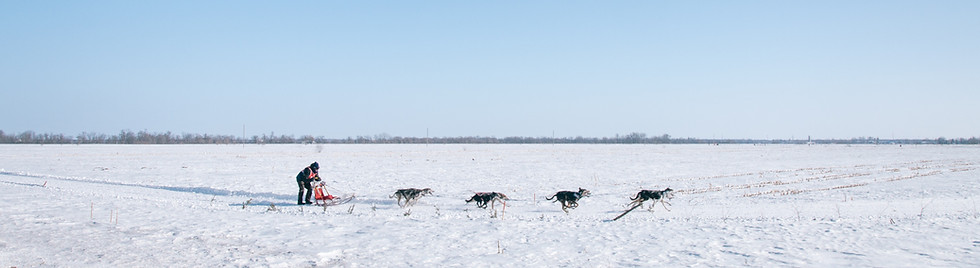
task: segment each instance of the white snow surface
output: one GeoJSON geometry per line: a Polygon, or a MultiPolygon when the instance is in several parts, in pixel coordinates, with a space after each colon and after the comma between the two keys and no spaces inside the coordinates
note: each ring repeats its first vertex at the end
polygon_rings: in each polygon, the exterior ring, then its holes
{"type": "Polygon", "coordinates": [[[139,267],[164,265],[170,267],[397,267],[468,266],[477,267],[781,266],[980,267],[980,215],[977,204],[980,187],[980,146],[699,145],[1,145],[0,156],[0,267],[139,267]],[[326,208],[296,204],[296,173],[314,161],[321,163],[321,173],[332,194],[357,194],[354,202],[326,208]],[[662,206],[638,208],[617,221],[610,220],[625,211],[630,198],[640,190],[668,188],[676,190],[669,212],[662,206]],[[580,186],[593,192],[565,214],[557,203],[543,200],[560,190],[577,190],[580,186]],[[390,196],[397,188],[432,188],[435,194],[421,198],[414,207],[400,208],[390,196]],[[511,197],[505,206],[483,209],[464,201],[476,192],[497,191],[511,197]]]}

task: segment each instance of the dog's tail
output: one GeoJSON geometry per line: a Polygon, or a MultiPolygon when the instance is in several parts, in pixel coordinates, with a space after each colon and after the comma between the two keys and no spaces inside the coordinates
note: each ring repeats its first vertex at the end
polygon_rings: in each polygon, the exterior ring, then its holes
{"type": "Polygon", "coordinates": [[[631,201],[634,201],[640,198],[640,194],[643,192],[641,191],[642,192],[638,192],[635,196],[630,198],[631,201]]]}
{"type": "Polygon", "coordinates": [[[464,202],[468,203],[471,202],[475,200],[476,196],[472,197],[464,202]]]}
{"type": "Polygon", "coordinates": [[[557,197],[557,193],[551,197],[545,198],[545,199],[550,201],[551,200],[557,197]]]}

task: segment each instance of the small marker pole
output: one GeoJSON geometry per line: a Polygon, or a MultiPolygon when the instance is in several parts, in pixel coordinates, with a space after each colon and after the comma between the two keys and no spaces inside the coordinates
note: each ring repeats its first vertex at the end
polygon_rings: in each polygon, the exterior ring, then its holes
{"type": "MultiPolygon", "coordinates": [[[[502,221],[505,213],[506,207],[506,203],[502,202],[503,203],[503,207],[501,213],[501,219],[502,221]]],[[[499,244],[499,241],[498,242],[499,244]]]]}

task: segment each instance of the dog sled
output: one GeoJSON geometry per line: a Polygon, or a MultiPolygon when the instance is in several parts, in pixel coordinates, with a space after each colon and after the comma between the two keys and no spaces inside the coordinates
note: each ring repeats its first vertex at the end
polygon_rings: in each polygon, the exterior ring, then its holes
{"type": "Polygon", "coordinates": [[[315,205],[327,207],[328,206],[333,206],[347,203],[351,201],[355,198],[355,194],[346,194],[338,196],[333,195],[328,192],[325,184],[322,182],[314,186],[313,190],[315,202],[315,205]]]}

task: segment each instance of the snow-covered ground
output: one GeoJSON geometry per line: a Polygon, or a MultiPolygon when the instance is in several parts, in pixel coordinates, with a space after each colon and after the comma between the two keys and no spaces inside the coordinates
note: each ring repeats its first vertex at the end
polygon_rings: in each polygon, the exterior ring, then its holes
{"type": "Polygon", "coordinates": [[[799,266],[980,267],[980,211],[977,206],[980,189],[980,146],[718,145],[145,145],[0,145],[0,267],[171,266],[373,267],[438,266],[512,267],[709,266],[799,266]],[[313,161],[320,161],[322,175],[334,194],[357,193],[352,203],[332,207],[296,206],[295,174],[313,161]],[[628,198],[642,189],[661,189],[667,187],[677,190],[669,211],[659,204],[653,212],[638,208],[617,221],[610,220],[627,209],[628,198]],[[557,204],[542,199],[560,190],[575,190],[581,186],[593,192],[566,215],[557,204]],[[480,209],[463,201],[479,191],[499,191],[511,197],[505,208],[480,209]],[[424,197],[411,209],[400,208],[390,196],[397,188],[432,188],[436,194],[424,197]]]}

